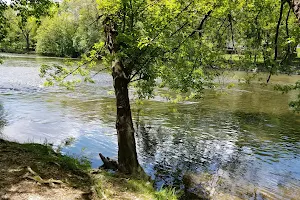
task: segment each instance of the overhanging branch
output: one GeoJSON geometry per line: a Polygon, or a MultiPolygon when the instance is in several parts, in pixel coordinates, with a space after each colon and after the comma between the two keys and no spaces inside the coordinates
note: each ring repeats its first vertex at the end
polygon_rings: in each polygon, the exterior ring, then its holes
{"type": "MultiPolygon", "coordinates": [[[[202,37],[202,30],[205,22],[211,14],[213,10],[210,10],[204,17],[201,21],[198,27],[187,36],[176,48],[171,50],[172,51],[167,51],[163,52],[163,56],[164,55],[167,53],[175,53],[181,46],[182,45],[186,42],[188,38],[189,38],[196,34],[195,33],[199,32],[199,36],[202,37]]],[[[140,73],[140,72],[143,68],[145,66],[153,59],[151,56],[158,48],[157,46],[150,54],[150,58],[134,73],[131,77],[130,80],[132,81],[135,76],[140,73]]],[[[190,23],[188,23],[183,26],[185,26],[190,23]]],[[[182,27],[178,28],[180,29],[184,28],[182,27]]],[[[177,30],[174,32],[178,32],[177,30]]],[[[172,33],[171,35],[173,35],[172,33]]]]}
{"type": "Polygon", "coordinates": [[[198,27],[185,38],[177,47],[172,50],[172,53],[175,53],[187,40],[188,39],[194,35],[195,33],[199,32],[199,37],[202,37],[202,30],[205,22],[211,14],[213,10],[210,10],[204,17],[201,21],[198,27]]]}

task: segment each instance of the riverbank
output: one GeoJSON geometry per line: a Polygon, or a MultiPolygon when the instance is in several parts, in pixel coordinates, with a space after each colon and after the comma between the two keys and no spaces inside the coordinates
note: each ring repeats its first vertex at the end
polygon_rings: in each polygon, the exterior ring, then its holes
{"type": "Polygon", "coordinates": [[[173,200],[177,199],[174,190],[166,189],[157,192],[153,187],[151,182],[132,179],[121,174],[114,174],[104,171],[92,169],[88,160],[81,158],[75,158],[59,154],[54,151],[51,146],[38,144],[21,144],[0,139],[0,199],[20,200],[23,199],[43,199],[52,200],[66,199],[70,200],[75,199],[138,199],[144,200],[157,199],[166,199],[173,200]]]}

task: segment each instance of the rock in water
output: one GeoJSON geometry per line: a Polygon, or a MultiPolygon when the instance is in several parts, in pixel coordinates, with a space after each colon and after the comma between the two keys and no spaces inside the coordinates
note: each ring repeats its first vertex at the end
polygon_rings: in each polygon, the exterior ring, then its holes
{"type": "Polygon", "coordinates": [[[196,176],[188,173],[183,176],[184,191],[184,195],[181,198],[181,200],[208,200],[210,199],[209,194],[201,184],[200,180],[196,176]]]}

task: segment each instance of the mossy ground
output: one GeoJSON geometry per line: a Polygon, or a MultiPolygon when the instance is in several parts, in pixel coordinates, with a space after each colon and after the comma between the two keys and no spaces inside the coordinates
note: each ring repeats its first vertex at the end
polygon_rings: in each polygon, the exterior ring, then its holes
{"type": "Polygon", "coordinates": [[[56,153],[50,146],[38,144],[22,144],[0,140],[0,199],[9,199],[13,200],[24,199],[51,199],[55,200],[64,199],[122,199],[139,199],[175,200],[177,197],[174,190],[170,189],[164,189],[160,191],[156,191],[153,187],[151,182],[135,179],[121,174],[115,173],[115,174],[100,170],[91,170],[89,162],[84,159],[74,158],[56,153]],[[28,179],[28,167],[38,174],[44,180],[58,180],[64,183],[52,185],[42,183],[38,180],[32,179],[28,179]]]}

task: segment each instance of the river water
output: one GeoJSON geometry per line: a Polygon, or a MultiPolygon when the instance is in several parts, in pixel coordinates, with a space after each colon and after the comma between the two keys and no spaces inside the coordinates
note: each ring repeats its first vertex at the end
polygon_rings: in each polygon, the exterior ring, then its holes
{"type": "MultiPolygon", "coordinates": [[[[271,85],[265,85],[256,83],[249,85],[237,83],[236,78],[242,75],[238,73],[231,79],[236,83],[234,88],[215,91],[205,91],[202,99],[198,100],[174,104],[159,96],[142,104],[133,103],[132,107],[139,160],[145,170],[156,182],[158,188],[164,185],[180,186],[182,175],[187,172],[197,173],[201,178],[206,177],[205,181],[214,192],[216,198],[222,194],[225,199],[233,199],[233,196],[243,199],[299,199],[300,192],[300,116],[289,109],[288,103],[295,98],[296,93],[284,94],[273,90],[272,83],[293,83],[300,79],[300,76],[274,76],[271,85]]],[[[39,67],[43,64],[54,64],[61,63],[63,59],[9,54],[4,54],[5,58],[4,62],[0,67],[0,137],[13,141],[47,143],[56,146],[62,146],[62,153],[80,157],[84,156],[91,160],[93,167],[102,165],[97,153],[116,158],[117,152],[117,140],[114,121],[116,109],[114,97],[111,93],[112,89],[112,80],[109,74],[99,74],[96,78],[96,84],[84,85],[73,91],[66,91],[61,88],[43,88],[43,82],[39,76],[39,67]],[[67,140],[68,146],[63,145],[67,140]]]]}

